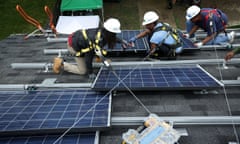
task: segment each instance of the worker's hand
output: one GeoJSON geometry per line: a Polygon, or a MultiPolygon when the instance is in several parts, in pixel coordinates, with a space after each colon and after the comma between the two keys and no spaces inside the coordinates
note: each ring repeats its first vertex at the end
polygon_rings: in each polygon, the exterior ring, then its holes
{"type": "Polygon", "coordinates": [[[204,44],[201,42],[197,42],[199,43],[195,43],[194,45],[199,48],[200,47],[204,44]]]}
{"type": "Polygon", "coordinates": [[[188,39],[190,36],[188,33],[187,34],[183,34],[183,38],[184,37],[188,39]]]}
{"type": "Polygon", "coordinates": [[[155,53],[155,48],[151,49],[148,51],[148,53],[147,57],[149,57],[155,53]]]}
{"type": "Polygon", "coordinates": [[[128,43],[134,43],[137,39],[137,37],[135,36],[133,37],[130,39],[129,39],[128,43]]]}
{"type": "Polygon", "coordinates": [[[95,53],[97,56],[102,57],[102,53],[100,49],[95,49],[95,53]]]}
{"type": "Polygon", "coordinates": [[[234,55],[235,55],[233,51],[231,51],[227,53],[225,57],[226,62],[227,61],[234,57],[234,55]]]}
{"type": "Polygon", "coordinates": [[[121,48],[127,48],[129,44],[128,43],[126,40],[122,40],[121,46],[123,47],[121,48]]]}
{"type": "Polygon", "coordinates": [[[109,59],[105,59],[103,62],[106,67],[110,67],[111,66],[110,62],[111,64],[111,60],[109,59]]]}

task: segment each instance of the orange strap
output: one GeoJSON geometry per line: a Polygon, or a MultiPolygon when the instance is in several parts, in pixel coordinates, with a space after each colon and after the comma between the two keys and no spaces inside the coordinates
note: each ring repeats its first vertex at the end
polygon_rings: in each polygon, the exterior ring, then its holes
{"type": "Polygon", "coordinates": [[[24,19],[28,22],[32,24],[42,31],[43,31],[43,29],[40,23],[36,20],[31,17],[24,11],[20,5],[16,5],[16,9],[24,19]]]}
{"type": "Polygon", "coordinates": [[[57,32],[55,26],[53,22],[53,15],[51,11],[48,6],[45,6],[44,9],[49,18],[49,25],[52,30],[56,35],[57,32]]]}

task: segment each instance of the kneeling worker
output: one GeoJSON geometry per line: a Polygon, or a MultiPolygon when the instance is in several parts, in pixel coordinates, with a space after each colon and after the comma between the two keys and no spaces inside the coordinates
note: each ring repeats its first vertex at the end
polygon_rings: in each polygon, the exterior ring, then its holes
{"type": "Polygon", "coordinates": [[[176,58],[176,54],[181,53],[183,48],[176,29],[172,28],[169,24],[161,22],[158,22],[159,17],[156,12],[152,11],[149,11],[144,14],[142,25],[146,27],[144,31],[137,35],[133,37],[128,41],[130,44],[143,37],[147,36],[148,41],[150,49],[148,55],[150,55],[160,59],[174,59],[176,58]]]}
{"type": "Polygon", "coordinates": [[[68,72],[76,74],[85,75],[91,75],[93,72],[93,64],[92,66],[93,60],[95,55],[101,57],[106,54],[106,51],[102,49],[105,45],[112,49],[115,45],[117,43],[123,43],[123,40],[119,39],[116,35],[117,33],[121,33],[119,20],[114,18],[109,18],[104,22],[103,27],[103,28],[90,29],[84,30],[79,30],[75,32],[68,37],[68,49],[71,54],[75,55],[75,60],[77,64],[78,65],[71,64],[66,62],[61,58],[58,57],[54,58],[53,71],[58,74],[58,72],[59,74],[61,69],[68,72]]]}

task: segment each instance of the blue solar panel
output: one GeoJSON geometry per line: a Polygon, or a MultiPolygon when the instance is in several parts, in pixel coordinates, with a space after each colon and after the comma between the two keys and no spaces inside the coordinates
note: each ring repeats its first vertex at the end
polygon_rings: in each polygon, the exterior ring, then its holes
{"type": "MultiPolygon", "coordinates": [[[[52,144],[62,135],[46,135],[42,136],[24,136],[6,137],[1,137],[0,140],[0,144],[52,144]]],[[[57,142],[57,144],[95,144],[95,140],[97,136],[96,133],[82,133],[80,134],[70,134],[66,135],[57,142]]]]}
{"type": "Polygon", "coordinates": [[[114,71],[119,78],[119,79],[115,76],[113,72],[108,70],[104,68],[101,68],[95,81],[93,84],[92,88],[96,90],[109,90],[113,88],[113,87],[117,85],[116,90],[126,90],[123,84],[120,80],[122,80],[130,89],[135,90],[167,90],[171,89],[173,90],[180,89],[178,90],[187,89],[203,89],[201,88],[207,89],[219,87],[221,86],[221,83],[219,82],[209,74],[205,71],[198,65],[192,66],[157,66],[139,67],[132,71],[133,66],[131,67],[121,66],[123,67],[114,68],[114,71]]]}
{"type": "MultiPolygon", "coordinates": [[[[146,39],[144,38],[136,40],[135,45],[134,47],[122,48],[121,44],[117,43],[115,47],[113,48],[115,49],[111,49],[107,48],[105,49],[109,52],[117,52],[115,51],[122,52],[139,52],[143,51],[146,52],[149,48],[149,46],[146,39]]],[[[123,39],[126,40],[126,41],[135,36],[141,32],[140,30],[123,30],[121,33],[117,34],[118,37],[123,39]]]]}
{"type": "Polygon", "coordinates": [[[178,31],[179,34],[178,34],[181,40],[183,45],[182,45],[184,50],[200,50],[200,48],[196,47],[192,41],[191,40],[184,37],[182,32],[178,31]]]}
{"type": "Polygon", "coordinates": [[[38,130],[42,130],[46,129],[50,130],[61,129],[66,129],[74,125],[74,129],[88,128],[97,129],[110,126],[110,113],[111,97],[110,95],[106,96],[102,93],[93,91],[89,89],[84,90],[60,90],[38,91],[26,92],[22,91],[0,92],[0,132],[17,131],[38,130]]]}

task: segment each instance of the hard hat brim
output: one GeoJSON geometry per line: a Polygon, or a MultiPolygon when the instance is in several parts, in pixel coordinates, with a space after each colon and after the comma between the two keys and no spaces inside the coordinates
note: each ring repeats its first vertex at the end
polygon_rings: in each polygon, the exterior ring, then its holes
{"type": "Polygon", "coordinates": [[[149,21],[143,21],[142,24],[144,26],[148,24],[150,24],[158,20],[159,19],[158,15],[157,17],[149,21]]]}
{"type": "Polygon", "coordinates": [[[104,23],[104,28],[108,31],[114,33],[121,33],[121,30],[119,29],[114,30],[109,28],[106,23],[105,25],[104,23]]]}

